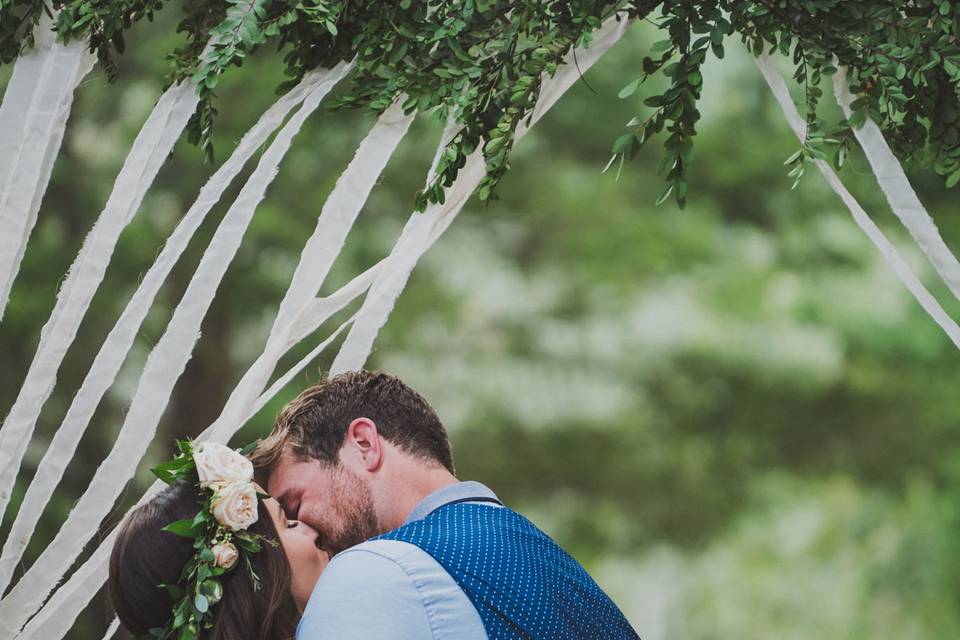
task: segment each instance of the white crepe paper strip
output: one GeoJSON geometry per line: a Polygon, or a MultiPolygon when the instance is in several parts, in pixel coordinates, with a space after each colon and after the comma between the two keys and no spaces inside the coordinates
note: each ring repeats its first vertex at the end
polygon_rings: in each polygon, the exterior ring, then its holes
{"type": "MultiPolygon", "coordinates": [[[[328,296],[316,299],[306,306],[285,332],[287,339],[287,349],[298,343],[312,333],[330,317],[367,291],[386,261],[382,260],[354,278],[336,292],[328,296]]],[[[304,368],[318,356],[334,337],[354,321],[356,313],[352,317],[338,327],[330,337],[319,345],[275,381],[270,387],[257,398],[253,407],[244,418],[243,423],[257,413],[304,368]]]]}
{"type": "Polygon", "coordinates": [[[291,315],[316,295],[329,272],[374,185],[414,119],[414,114],[404,115],[402,107],[404,99],[400,98],[383,113],[359,146],[351,162],[338,179],[334,188],[324,203],[313,234],[303,248],[300,259],[272,326],[269,340],[275,338],[281,328],[288,324],[291,315]]]}
{"type": "MultiPolygon", "coordinates": [[[[816,164],[830,186],[840,197],[849,209],[855,221],[876,247],[892,269],[923,308],[945,332],[954,343],[960,348],[960,328],[928,291],[866,212],[845,187],[827,162],[817,159],[816,164]]],[[[806,126],[790,95],[789,91],[782,77],[769,56],[764,55],[756,59],[756,63],[780,105],[790,125],[800,140],[805,139],[806,126]]]]}
{"type": "MultiPolygon", "coordinates": [[[[99,545],[93,553],[53,595],[46,604],[16,636],[13,631],[13,621],[0,617],[0,632],[4,632],[3,639],[12,638],[23,640],[30,638],[37,640],[54,640],[64,637],[73,625],[80,612],[85,608],[107,580],[109,567],[109,560],[113,546],[119,534],[120,528],[116,527],[99,545]]],[[[147,490],[138,502],[125,514],[124,519],[134,510],[148,501],[168,485],[157,479],[147,490]]],[[[23,626],[23,622],[18,620],[16,628],[23,626]]]]}
{"type": "Polygon", "coordinates": [[[292,346],[290,330],[292,317],[312,301],[326,278],[369,194],[389,159],[408,130],[414,116],[403,114],[401,98],[383,113],[365,138],[323,205],[314,232],[305,245],[290,284],[281,303],[263,352],[248,369],[232,392],[211,430],[211,439],[226,440],[253,414],[253,408],[268,382],[279,360],[292,346]]]}
{"type": "Polygon", "coordinates": [[[342,309],[347,304],[367,291],[379,272],[387,262],[383,259],[354,278],[336,292],[325,297],[315,299],[305,306],[295,320],[291,322],[288,334],[288,346],[293,346],[313,332],[336,311],[331,311],[332,306],[336,305],[336,310],[342,309]],[[347,300],[341,305],[339,300],[347,300]]]}
{"type": "MultiPolygon", "coordinates": [[[[95,552],[62,587],[56,591],[50,600],[27,625],[20,634],[16,636],[13,629],[5,627],[4,622],[0,621],[0,638],[22,640],[33,639],[37,640],[63,638],[73,625],[77,617],[107,580],[110,554],[119,532],[119,525],[102,541],[95,552]]],[[[265,404],[290,381],[295,374],[333,342],[353,320],[355,315],[343,323],[323,341],[318,345],[293,369],[285,374],[283,383],[272,385],[270,390],[262,395],[258,402],[265,404]]],[[[167,485],[158,481],[153,484],[131,511],[149,500],[167,485]]],[[[115,618],[104,636],[104,640],[111,638],[119,627],[119,620],[115,618]]],[[[208,428],[197,440],[212,440],[208,428]]],[[[223,443],[227,440],[216,440],[223,443]]]]}
{"type": "Polygon", "coordinates": [[[58,294],[54,310],[41,332],[40,342],[19,394],[0,431],[0,515],[5,511],[25,451],[42,407],[53,390],[60,365],[103,277],[121,232],[134,217],[146,192],[186,125],[198,102],[197,96],[191,85],[181,84],[172,87],[163,94],[134,142],[103,211],[87,237],[58,294]]]}
{"type": "Polygon", "coordinates": [[[119,618],[115,617],[114,618],[104,635],[102,640],[111,640],[118,630],[120,623],[119,618]]]}
{"type": "MultiPolygon", "coordinates": [[[[18,636],[13,628],[5,626],[6,622],[0,621],[0,638],[16,638],[16,640],[62,638],[73,625],[77,617],[107,580],[110,554],[119,532],[119,525],[100,544],[91,556],[50,599],[18,636]]],[[[316,357],[337,338],[355,318],[351,317],[314,348],[298,367],[302,368],[310,360],[316,357]]],[[[124,515],[124,520],[135,509],[148,501],[167,485],[157,480],[145,493],[134,507],[124,515]]],[[[286,385],[274,384],[261,398],[264,404],[286,385]]],[[[119,621],[115,618],[103,640],[110,638],[116,631],[119,621]]],[[[210,427],[196,439],[201,440],[213,440],[210,427]]],[[[285,375],[287,383],[298,371],[292,370],[285,375]]],[[[218,442],[226,443],[226,439],[219,439],[218,442]]]]}
{"type": "Polygon", "coordinates": [[[87,605],[107,578],[109,558],[112,546],[120,530],[116,529],[105,539],[94,553],[49,600],[46,607],[30,620],[20,633],[15,633],[25,622],[19,618],[15,620],[4,617],[0,618],[0,630],[3,640],[48,639],[52,640],[63,638],[72,626],[77,616],[87,605]],[[71,604],[83,602],[76,614],[71,614],[71,604]]]}
{"type": "MultiPolygon", "coordinates": [[[[31,621],[21,638],[62,637],[78,614],[89,601],[94,592],[105,579],[109,549],[115,536],[115,531],[95,553],[91,560],[84,564],[54,596],[43,610],[31,621]]],[[[322,320],[325,314],[317,312],[325,303],[323,298],[306,307],[290,322],[288,340],[299,340],[296,336],[309,333],[313,324],[322,320]]],[[[614,33],[616,37],[604,46],[601,42],[612,35],[606,28],[598,34],[592,51],[603,46],[604,51],[622,34],[627,24],[622,24],[614,33]]],[[[452,221],[453,215],[432,226],[427,242],[433,243],[452,221]]],[[[300,368],[324,346],[328,345],[345,326],[351,322],[352,318],[339,328],[294,369],[300,368]]],[[[379,264],[354,279],[350,284],[367,286],[366,277],[377,272],[383,265],[379,264]]],[[[557,93],[557,85],[544,86],[544,96],[555,95],[554,100],[562,94],[562,90],[557,93]]],[[[257,406],[268,399],[269,392],[258,397],[257,406]]],[[[275,392],[282,388],[283,384],[274,384],[270,391],[275,392]]],[[[537,119],[546,109],[538,108],[537,119]]],[[[293,369],[277,382],[291,375],[293,369]]],[[[343,289],[353,288],[349,285],[343,289]]],[[[567,85],[572,84],[573,78],[567,85]]]]}
{"type": "Polygon", "coordinates": [[[76,450],[77,445],[106,391],[112,384],[159,290],[203,220],[250,158],[282,123],[291,110],[303,101],[311,84],[305,81],[272,105],[242,139],[231,156],[211,177],[169,238],[160,254],[146,274],[96,356],[60,427],[56,432],[28,488],[0,557],[0,594],[5,590],[40,517],[76,450]]]}
{"type": "MultiPolygon", "coordinates": [[[[924,207],[911,185],[900,163],[894,155],[877,124],[868,118],[861,129],[854,128],[853,132],[868,159],[879,185],[892,209],[955,296],[960,300],[960,263],[945,243],[934,221],[924,207]]],[[[851,94],[847,80],[846,69],[842,68],[834,75],[834,88],[836,97],[846,117],[851,117],[851,104],[855,97],[851,94]]]]}
{"type": "Polygon", "coordinates": [[[314,360],[350,325],[355,321],[357,314],[353,314],[349,319],[341,324],[329,337],[319,344],[285,373],[281,376],[264,392],[258,397],[253,408],[247,416],[247,420],[258,412],[284,388],[308,365],[314,360]]]}
{"type": "Polygon", "coordinates": [[[0,108],[0,319],[3,314],[44,194],[63,138],[76,87],[92,68],[96,59],[88,50],[85,42],[75,41],[65,45],[55,42],[52,20],[44,15],[34,32],[35,48],[17,59],[0,108]]]}
{"type": "Polygon", "coordinates": [[[119,435],[110,453],[97,470],[88,488],[74,507],[55,538],[24,576],[0,603],[0,618],[24,620],[40,606],[69,565],[73,562],[109,511],[127,480],[132,477],[153,436],[174,385],[184,369],[199,335],[199,328],[228,266],[234,257],[254,211],[263,198],[267,187],[275,176],[279,164],[305,120],[319,105],[324,96],[347,72],[349,65],[341,62],[333,70],[315,73],[316,82],[299,110],[283,128],[260,159],[259,164],[222,220],[165,332],[149,356],[119,435]]]}
{"type": "MultiPolygon", "coordinates": [[[[388,258],[389,263],[381,271],[366,297],[358,316],[331,367],[331,375],[361,368],[369,355],[376,335],[385,323],[417,262],[454,219],[484,176],[485,166],[481,150],[477,149],[467,160],[454,183],[447,191],[444,204],[432,204],[425,212],[412,215],[388,258]]],[[[596,32],[590,47],[577,53],[575,62],[572,53],[555,76],[544,80],[540,98],[530,118],[530,126],[536,123],[580,77],[582,71],[589,69],[611,46],[621,38],[630,24],[628,20],[611,18],[596,32]]],[[[518,143],[529,127],[520,126],[515,136],[518,143]]]]}

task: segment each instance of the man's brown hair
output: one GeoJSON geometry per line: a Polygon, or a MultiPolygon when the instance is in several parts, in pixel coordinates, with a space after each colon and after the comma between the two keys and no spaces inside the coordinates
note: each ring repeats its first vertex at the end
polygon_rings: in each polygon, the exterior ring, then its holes
{"type": "Polygon", "coordinates": [[[300,459],[312,458],[328,465],[336,465],[347,429],[353,420],[364,416],[374,422],[381,437],[409,454],[437,463],[454,472],[451,446],[446,432],[437,414],[423,397],[396,377],[386,373],[361,370],[331,377],[307,388],[281,410],[271,434],[259,444],[252,457],[259,474],[269,473],[284,449],[288,448],[300,459]]]}

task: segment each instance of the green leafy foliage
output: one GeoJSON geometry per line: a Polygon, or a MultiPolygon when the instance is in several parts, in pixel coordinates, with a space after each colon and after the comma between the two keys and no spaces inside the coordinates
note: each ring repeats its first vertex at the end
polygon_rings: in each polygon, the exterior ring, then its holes
{"type": "MultiPolygon", "coordinates": [[[[472,152],[481,149],[487,170],[477,192],[483,201],[491,198],[508,167],[517,127],[531,115],[544,77],[552,75],[574,47],[588,45],[592,32],[611,16],[654,21],[667,37],[635,65],[639,68],[619,95],[630,99],[653,74],[668,78],[669,88],[642,101],[653,113],[637,116],[614,144],[612,161],[631,159],[655,134],[665,135],[661,172],[668,184],[657,203],[673,196],[681,207],[685,204],[703,81],[701,68],[708,55],[724,58],[726,39],[736,34],[757,54],[767,49],[792,56],[796,80],[804,89],[808,133],[799,155],[789,161],[790,175],[799,181],[809,161],[831,157],[839,167],[848,151],[850,130],[870,118],[879,124],[902,160],[921,166],[933,166],[950,187],[960,182],[960,129],[956,86],[960,80],[960,16],[949,0],[899,0],[885,2],[826,0],[588,1],[431,0],[426,2],[350,3],[345,0],[209,0],[184,3],[185,16],[178,28],[188,40],[171,54],[171,82],[190,80],[202,99],[188,127],[188,138],[213,160],[214,92],[223,73],[269,42],[282,51],[287,78],[277,89],[287,91],[311,69],[353,59],[356,63],[350,86],[336,104],[382,111],[399,98],[407,111],[432,112],[463,126],[441,155],[435,178],[415,197],[418,210],[442,200],[472,152]],[[835,60],[848,69],[851,89],[862,96],[850,120],[837,123],[828,136],[817,114],[823,76],[836,72],[835,60]]],[[[87,38],[109,76],[117,73],[113,54],[125,51],[124,31],[141,18],[152,19],[160,0],[73,0],[55,3],[57,32],[64,38],[87,38]]],[[[32,30],[45,6],[35,0],[4,0],[0,7],[0,61],[9,62],[32,43],[32,30]]]]}
{"type": "MultiPolygon", "coordinates": [[[[666,83],[662,76],[643,83],[629,101],[615,99],[644,55],[664,36],[644,21],[594,67],[514,151],[496,203],[473,201],[421,263],[380,337],[369,366],[397,373],[431,402],[451,432],[459,477],[483,481],[581,560],[644,636],[667,627],[675,640],[716,637],[860,640],[957,637],[960,629],[960,564],[929,535],[954,544],[958,519],[946,520],[946,506],[960,504],[955,451],[960,450],[955,348],[889,272],[830,189],[811,170],[793,193],[782,163],[799,145],[744,48],[728,41],[723,61],[708,53],[687,210],[680,216],[672,197],[657,209],[659,142],[638,152],[620,183],[596,175],[632,108],[666,83]],[[909,506],[907,495],[914,479],[932,485],[940,518],[909,506]],[[816,520],[824,534],[799,549],[793,545],[808,523],[788,527],[782,513],[794,509],[816,520]],[[854,484],[863,501],[832,500],[834,481],[854,484]],[[794,484],[766,502],[768,477],[787,478],[794,484]]],[[[146,467],[172,457],[172,440],[198,433],[217,418],[232,387],[262,346],[263,319],[274,313],[289,283],[289,269],[314,227],[321,203],[372,121],[363,111],[343,110],[308,120],[255,219],[208,315],[202,337],[161,421],[146,467]]],[[[62,278],[110,191],[117,171],[155,97],[164,53],[178,46],[179,7],[172,5],[131,31],[115,85],[95,76],[80,87],[64,145],[5,318],[1,350],[7,357],[1,405],[13,403],[62,278]]],[[[180,153],[162,172],[122,241],[75,345],[80,357],[67,359],[50,401],[65,408],[135,286],[209,174],[199,153],[180,153]]],[[[437,123],[420,117],[387,169],[325,289],[329,293],[389,252],[436,144],[437,123]]],[[[52,539],[113,442],[128,409],[129,386],[107,394],[75,464],[71,464],[24,557],[28,566],[52,539]]],[[[227,74],[216,90],[221,109],[214,143],[222,156],[269,104],[282,69],[270,46],[227,74]]],[[[207,244],[192,243],[135,343],[142,355],[154,347],[207,244]]],[[[909,173],[950,247],[960,240],[954,198],[929,170],[909,173]]],[[[329,350],[248,423],[236,444],[267,434],[281,406],[328,369],[335,352],[329,350]]],[[[854,148],[843,180],[868,211],[880,214],[887,206],[861,153],[854,148]]],[[[68,634],[72,640],[101,640],[109,622],[99,593],[68,634]]],[[[139,472],[116,506],[112,526],[155,478],[139,472]]],[[[19,504],[39,458],[28,456],[12,501],[19,504]]],[[[55,411],[36,427],[42,442],[51,439],[60,422],[55,411]]],[[[898,245],[910,240],[891,217],[882,227],[898,245]]],[[[291,365],[313,349],[308,339],[288,357],[291,365]]],[[[960,310],[942,288],[940,299],[953,314],[960,310]]],[[[205,232],[212,235],[220,217],[212,215],[205,232]]]]}

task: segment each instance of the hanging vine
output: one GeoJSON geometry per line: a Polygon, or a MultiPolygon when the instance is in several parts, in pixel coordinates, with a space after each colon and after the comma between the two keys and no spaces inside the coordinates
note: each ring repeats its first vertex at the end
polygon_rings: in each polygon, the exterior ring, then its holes
{"type": "MultiPolygon", "coordinates": [[[[878,2],[859,0],[565,0],[433,0],[362,3],[345,0],[184,0],[179,28],[185,42],[170,54],[169,82],[193,82],[201,99],[186,134],[211,160],[217,84],[222,76],[263,46],[275,46],[285,62],[285,77],[277,91],[286,91],[312,69],[355,60],[348,87],[335,106],[382,111],[402,95],[405,108],[453,118],[463,127],[441,155],[435,179],[415,196],[418,210],[441,200],[472,152],[482,149],[487,172],[477,191],[481,199],[495,198],[496,186],[507,171],[517,128],[530,116],[540,94],[542,76],[553,74],[573,48],[588,44],[593,33],[609,18],[652,21],[665,34],[626,76],[621,98],[631,100],[650,77],[660,74],[669,79],[668,89],[641,99],[644,107],[614,142],[610,166],[633,158],[648,141],[662,134],[664,151],[660,170],[667,185],[658,202],[673,196],[681,207],[685,204],[703,81],[702,67],[709,55],[722,59],[728,39],[736,35],[755,54],[778,52],[791,58],[803,95],[808,133],[799,150],[787,159],[790,175],[798,181],[811,160],[830,158],[839,168],[851,147],[852,130],[870,118],[880,126],[900,159],[914,168],[932,167],[951,188],[960,181],[960,13],[951,0],[897,0],[878,2]],[[850,119],[826,123],[817,112],[823,78],[836,72],[839,64],[847,68],[851,90],[858,95],[850,119]]],[[[0,0],[0,64],[8,64],[34,45],[34,30],[46,14],[61,40],[85,39],[109,78],[117,76],[116,58],[128,47],[124,34],[137,21],[152,20],[164,0],[0,0]]]]}

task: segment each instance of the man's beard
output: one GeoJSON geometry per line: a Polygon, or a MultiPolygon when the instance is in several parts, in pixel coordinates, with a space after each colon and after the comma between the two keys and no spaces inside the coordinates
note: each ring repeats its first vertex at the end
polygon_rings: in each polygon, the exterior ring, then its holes
{"type": "Polygon", "coordinates": [[[318,544],[332,556],[379,534],[379,526],[370,489],[359,477],[343,467],[337,467],[335,479],[330,485],[332,493],[330,501],[333,513],[323,514],[326,525],[319,531],[318,544]],[[334,523],[341,525],[335,528],[334,523]]]}

